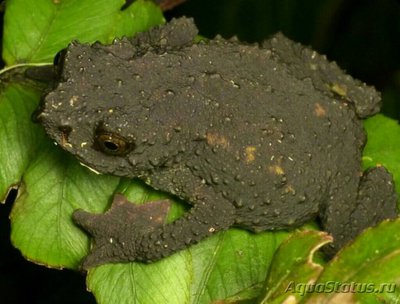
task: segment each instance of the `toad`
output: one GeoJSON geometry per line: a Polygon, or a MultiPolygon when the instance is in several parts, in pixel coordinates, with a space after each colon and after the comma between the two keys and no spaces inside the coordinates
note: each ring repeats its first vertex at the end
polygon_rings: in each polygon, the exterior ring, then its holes
{"type": "Polygon", "coordinates": [[[185,215],[171,223],[163,224],[168,208],[168,201],[159,201],[138,206],[128,202],[122,195],[116,195],[109,211],[101,215],[79,210],[74,212],[73,219],[94,237],[94,245],[83,266],[87,268],[106,263],[136,261],[153,262],[176,252],[230,227],[239,227],[255,232],[298,227],[316,217],[335,240],[326,250],[331,255],[366,228],[388,218],[396,218],[396,197],[392,177],[383,166],[361,171],[361,156],[366,139],[361,120],[376,113],[380,107],[380,95],[376,90],[344,73],[337,65],[314,51],[278,34],[261,44],[244,44],[234,39],[226,40],[220,37],[207,41],[193,42],[198,30],[191,19],[181,18],[130,38],[117,39],[111,45],[71,43],[58,57],[56,66],[60,76],[53,89],[44,97],[38,116],[48,135],[64,149],[72,154],[82,163],[100,173],[140,179],[152,187],[171,194],[189,203],[191,207],[185,215]]]}

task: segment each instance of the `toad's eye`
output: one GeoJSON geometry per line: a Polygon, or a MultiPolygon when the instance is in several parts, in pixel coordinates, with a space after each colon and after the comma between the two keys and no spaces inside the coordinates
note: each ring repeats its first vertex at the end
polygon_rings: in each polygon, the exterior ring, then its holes
{"type": "Polygon", "coordinates": [[[110,155],[114,155],[121,156],[126,154],[130,151],[132,146],[126,139],[119,135],[114,133],[108,132],[103,132],[96,134],[95,143],[95,147],[99,150],[106,154],[110,155]]]}

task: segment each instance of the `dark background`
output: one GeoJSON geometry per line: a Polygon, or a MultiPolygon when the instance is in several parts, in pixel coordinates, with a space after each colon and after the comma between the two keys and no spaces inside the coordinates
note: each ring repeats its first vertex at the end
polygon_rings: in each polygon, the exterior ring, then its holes
{"type": "MultiPolygon", "coordinates": [[[[396,119],[400,119],[400,1],[390,0],[215,0],[188,0],[170,11],[166,12],[167,19],[184,15],[193,17],[203,36],[211,38],[218,34],[228,38],[236,35],[240,40],[251,42],[262,41],[275,32],[280,31],[293,40],[309,45],[321,53],[326,54],[330,60],[334,60],[352,75],[378,88],[382,93],[384,101],[383,114],[396,119]]],[[[9,240],[10,228],[8,217],[12,203],[11,196],[5,205],[0,205],[0,304],[17,303],[43,304],[54,303],[95,303],[93,295],[85,291],[85,277],[75,272],[53,270],[25,261],[17,250],[12,247],[9,240]]]]}

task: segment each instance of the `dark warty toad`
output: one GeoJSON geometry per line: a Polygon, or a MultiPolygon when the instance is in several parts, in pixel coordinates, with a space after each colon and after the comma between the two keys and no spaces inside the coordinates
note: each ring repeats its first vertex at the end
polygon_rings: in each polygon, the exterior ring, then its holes
{"type": "Polygon", "coordinates": [[[239,227],[255,232],[297,227],[317,217],[323,226],[335,239],[325,250],[331,255],[364,229],[385,219],[397,217],[396,198],[392,177],[384,167],[375,167],[363,172],[361,168],[361,156],[366,139],[361,120],[376,113],[380,107],[380,96],[374,89],[347,75],[336,65],[314,51],[277,34],[260,45],[250,45],[220,38],[193,44],[197,31],[192,19],[182,18],[139,34],[133,38],[116,40],[111,45],[71,43],[58,58],[59,79],[53,89],[45,96],[37,117],[50,137],[85,165],[101,173],[140,179],[155,188],[187,201],[192,207],[184,216],[169,224],[164,224],[169,202],[163,201],[136,206],[117,194],[109,211],[102,215],[78,210],[73,215],[74,220],[94,237],[94,247],[84,263],[85,268],[109,262],[156,261],[230,227],[239,227]]]}

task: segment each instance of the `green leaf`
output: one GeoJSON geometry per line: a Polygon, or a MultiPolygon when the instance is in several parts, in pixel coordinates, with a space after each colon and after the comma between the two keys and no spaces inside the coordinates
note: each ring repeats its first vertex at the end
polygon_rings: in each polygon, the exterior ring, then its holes
{"type": "Polygon", "coordinates": [[[260,303],[374,303],[394,303],[400,299],[400,274],[398,265],[400,265],[400,218],[392,221],[387,220],[376,227],[367,229],[353,242],[339,252],[327,265],[313,263],[313,255],[316,249],[327,243],[329,238],[325,233],[314,231],[306,231],[294,234],[280,245],[271,264],[266,284],[266,289],[260,303]]]}
{"type": "Polygon", "coordinates": [[[315,252],[324,245],[332,241],[332,237],[327,234],[328,233],[310,230],[305,230],[291,235],[288,239],[283,242],[275,253],[268,275],[262,296],[261,304],[268,303],[282,303],[290,297],[292,301],[300,301],[302,294],[294,285],[302,282],[305,286],[310,283],[315,282],[323,269],[322,265],[318,264],[313,261],[315,252]]]}
{"type": "Polygon", "coordinates": [[[20,194],[13,207],[11,215],[12,229],[11,238],[14,246],[18,248],[27,259],[49,267],[62,268],[76,268],[89,249],[89,237],[71,222],[71,213],[79,207],[97,212],[104,212],[108,204],[108,200],[118,184],[119,178],[110,176],[96,175],[85,168],[79,165],[77,161],[46,139],[42,142],[40,154],[30,164],[23,177],[23,185],[20,189],[20,194]]]}
{"type": "Polygon", "coordinates": [[[280,237],[272,234],[266,234],[250,237],[246,231],[228,231],[208,239],[197,245],[158,262],[147,265],[139,263],[117,264],[104,265],[89,271],[87,281],[89,289],[94,293],[99,303],[131,303],[132,299],[145,303],[209,303],[218,299],[223,299],[255,284],[263,282],[269,265],[270,258],[280,237]],[[117,286],[118,281],[118,287],[110,290],[110,286],[117,286]],[[244,247],[250,243],[250,247],[244,247]]]}
{"type": "Polygon", "coordinates": [[[306,303],[394,303],[400,299],[400,273],[399,269],[400,261],[400,218],[392,221],[387,220],[383,222],[377,227],[368,229],[359,236],[354,242],[343,249],[327,265],[317,282],[321,286],[332,288],[332,291],[310,293],[306,303]],[[351,285],[356,292],[350,292],[351,285]]]}
{"type": "Polygon", "coordinates": [[[388,169],[393,175],[397,192],[400,194],[400,127],[399,122],[379,114],[364,121],[364,125],[368,134],[368,141],[363,153],[363,164],[365,168],[372,167],[378,165],[382,165],[388,169]]]}
{"type": "Polygon", "coordinates": [[[284,232],[266,232],[256,235],[243,230],[231,229],[226,232],[221,233],[210,239],[204,241],[200,244],[189,249],[193,260],[193,268],[192,272],[193,278],[191,289],[192,298],[186,303],[208,303],[237,294],[243,290],[248,289],[264,281],[274,252],[283,239],[287,237],[288,233],[284,232]]]}
{"type": "Polygon", "coordinates": [[[162,260],[162,261],[148,265],[139,264],[135,263],[107,265],[101,266],[94,270],[90,271],[87,281],[89,289],[95,294],[98,303],[187,303],[189,296],[188,291],[190,284],[191,274],[187,266],[191,262],[183,259],[179,253],[172,258],[162,260]],[[109,287],[114,285],[114,289],[109,287]]]}
{"type": "Polygon", "coordinates": [[[11,0],[7,2],[4,23],[3,57],[7,65],[13,65],[21,63],[35,63],[52,62],[54,55],[60,50],[67,46],[71,41],[76,39],[82,42],[93,42],[97,40],[104,42],[109,42],[116,37],[127,36],[133,36],[134,33],[145,30],[152,26],[163,22],[163,17],[159,8],[150,1],[138,0],[125,10],[119,10],[125,2],[124,0],[52,0],[11,0]]]}
{"type": "Polygon", "coordinates": [[[31,121],[31,114],[37,106],[40,92],[34,88],[15,83],[13,84],[3,84],[0,88],[0,161],[0,201],[4,200],[10,186],[18,184],[23,173],[34,156],[37,150],[38,144],[44,136],[40,127],[31,121]]]}

